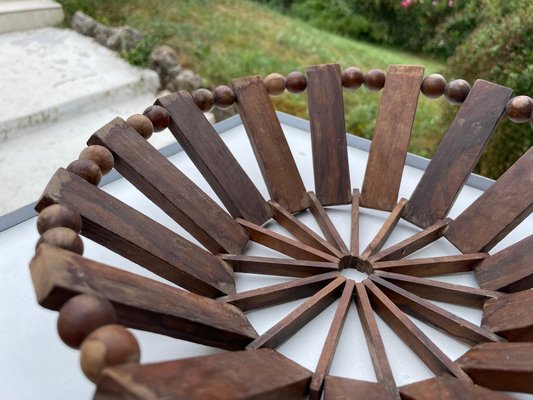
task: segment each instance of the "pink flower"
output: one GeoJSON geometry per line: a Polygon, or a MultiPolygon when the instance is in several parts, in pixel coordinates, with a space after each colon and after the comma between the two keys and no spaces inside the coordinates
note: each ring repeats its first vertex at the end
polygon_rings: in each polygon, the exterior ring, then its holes
{"type": "Polygon", "coordinates": [[[407,8],[411,5],[411,0],[402,0],[400,4],[402,7],[407,8]]]}

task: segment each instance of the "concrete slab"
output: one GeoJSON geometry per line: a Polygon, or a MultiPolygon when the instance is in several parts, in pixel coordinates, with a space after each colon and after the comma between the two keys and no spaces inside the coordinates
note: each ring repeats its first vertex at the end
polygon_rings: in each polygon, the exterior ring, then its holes
{"type": "Polygon", "coordinates": [[[35,29],[55,25],[63,21],[64,15],[62,6],[56,2],[51,0],[36,0],[10,1],[0,0],[0,33],[35,29]]]}

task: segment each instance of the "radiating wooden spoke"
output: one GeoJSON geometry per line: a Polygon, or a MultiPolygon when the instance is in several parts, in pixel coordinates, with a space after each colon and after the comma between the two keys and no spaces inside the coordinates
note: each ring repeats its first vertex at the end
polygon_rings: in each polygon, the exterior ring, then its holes
{"type": "Polygon", "coordinates": [[[360,193],[358,189],[354,189],[352,196],[351,219],[350,244],[350,252],[351,256],[356,257],[360,256],[359,255],[359,213],[360,193]]]}
{"type": "Polygon", "coordinates": [[[327,376],[325,380],[324,400],[352,399],[379,400],[389,400],[391,399],[390,395],[381,383],[363,381],[359,380],[329,376],[327,376]]]}

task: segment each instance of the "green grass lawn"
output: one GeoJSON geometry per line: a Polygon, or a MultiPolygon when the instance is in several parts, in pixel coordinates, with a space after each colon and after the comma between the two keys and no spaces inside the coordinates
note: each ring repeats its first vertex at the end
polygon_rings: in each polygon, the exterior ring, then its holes
{"type": "MultiPolygon", "coordinates": [[[[69,14],[80,9],[104,23],[112,25],[128,24],[147,35],[148,48],[157,43],[170,45],[178,51],[182,64],[196,71],[203,76],[207,87],[223,84],[236,77],[257,74],[264,76],[271,72],[286,74],[294,70],[304,70],[307,65],[336,62],[343,67],[357,66],[364,71],[373,68],[386,69],[389,64],[410,64],[425,65],[427,74],[444,71],[444,65],[438,61],[399,51],[351,40],[322,31],[300,21],[289,18],[253,2],[241,0],[162,0],[158,1],[122,0],[60,0],[69,14]]],[[[441,124],[443,111],[447,105],[444,100],[428,100],[421,95],[410,150],[427,157],[431,155],[444,130],[441,124]]],[[[371,93],[362,88],[355,91],[345,91],[346,128],[349,132],[369,138],[372,134],[380,93],[371,93]]],[[[306,95],[286,94],[273,99],[277,109],[303,117],[307,116],[306,95]]],[[[130,59],[141,63],[146,60],[147,49],[141,49],[129,55],[130,59]]]]}

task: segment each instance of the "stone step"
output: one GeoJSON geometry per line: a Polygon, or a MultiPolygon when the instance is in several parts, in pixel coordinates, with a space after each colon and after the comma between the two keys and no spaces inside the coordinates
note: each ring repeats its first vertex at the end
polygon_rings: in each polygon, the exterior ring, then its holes
{"type": "Polygon", "coordinates": [[[63,21],[64,16],[62,6],[56,2],[51,0],[36,0],[10,1],[0,0],[0,33],[19,31],[34,29],[55,25],[63,21]]]}

